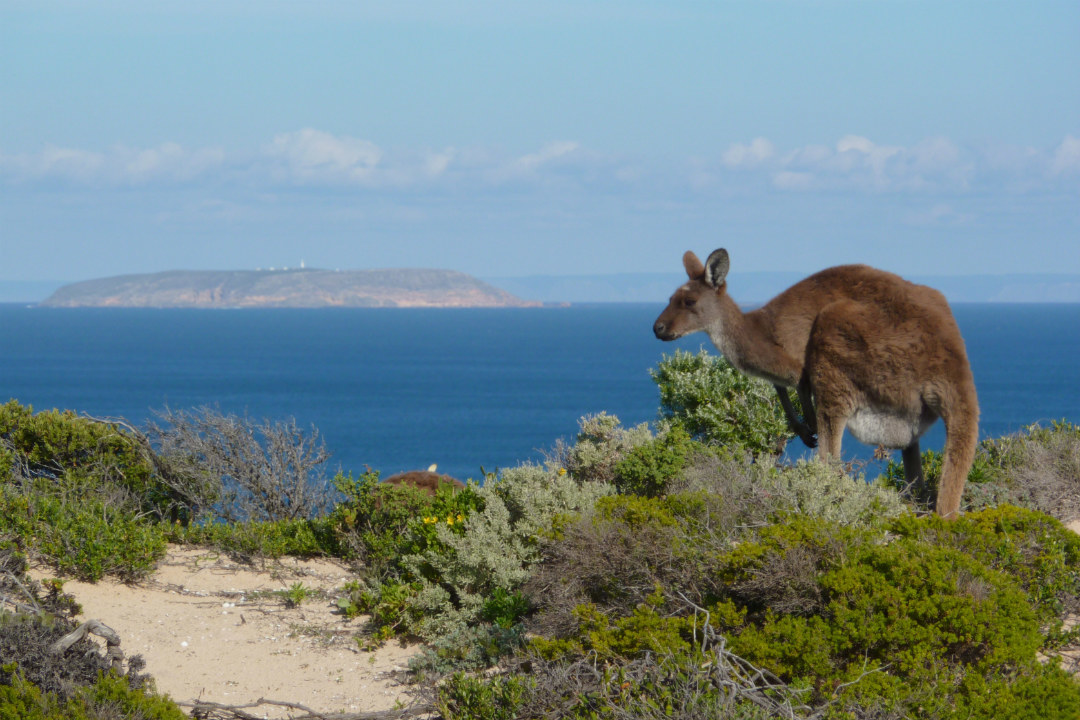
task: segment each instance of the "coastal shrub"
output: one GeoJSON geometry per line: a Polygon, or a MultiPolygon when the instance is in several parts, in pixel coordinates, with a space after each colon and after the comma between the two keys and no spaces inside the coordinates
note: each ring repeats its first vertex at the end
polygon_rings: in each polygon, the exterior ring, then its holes
{"type": "Polygon", "coordinates": [[[604,412],[583,417],[579,421],[579,429],[573,445],[567,445],[560,439],[550,454],[548,465],[563,468],[580,482],[592,482],[611,483],[615,481],[617,463],[629,452],[652,439],[652,434],[645,422],[629,429],[622,427],[617,416],[604,412]]]}
{"type": "Polygon", "coordinates": [[[481,679],[460,672],[452,675],[445,680],[445,684],[439,689],[437,706],[440,716],[449,720],[515,720],[520,717],[519,710],[530,687],[528,680],[520,676],[500,677],[481,679]]]}
{"type": "Polygon", "coordinates": [[[614,493],[612,486],[601,483],[580,483],[563,470],[528,464],[503,470],[498,476],[490,476],[483,486],[471,488],[477,499],[470,513],[447,523],[440,515],[435,523],[424,523],[425,515],[405,523],[403,534],[432,533],[421,542],[405,541],[401,546],[415,549],[400,557],[393,580],[413,584],[416,590],[406,599],[407,611],[400,614],[401,621],[392,626],[393,633],[417,635],[430,643],[438,643],[443,658],[474,656],[475,648],[454,646],[454,641],[473,642],[476,638],[505,637],[529,609],[520,588],[541,556],[541,539],[557,534],[570,517],[593,506],[597,498],[614,493]],[[469,628],[491,626],[478,635],[469,628]]]}
{"type": "Polygon", "coordinates": [[[421,620],[421,612],[415,601],[423,586],[418,582],[407,583],[389,579],[370,588],[360,590],[359,594],[353,593],[351,601],[358,612],[370,614],[370,623],[374,631],[374,640],[376,645],[397,635],[414,635],[414,629],[421,620]]]}
{"type": "Polygon", "coordinates": [[[848,475],[840,464],[800,460],[793,464],[782,464],[769,457],[754,459],[748,454],[736,455],[722,453],[718,455],[695,454],[681,472],[669,482],[668,493],[705,493],[719,498],[721,512],[714,520],[716,530],[733,532],[740,526],[776,521],[786,515],[809,515],[848,525],[870,525],[905,512],[907,507],[898,491],[881,482],[867,483],[862,475],[848,475]]]}
{"type": "MultiPolygon", "coordinates": [[[[983,440],[978,446],[964,495],[964,508],[970,511],[1002,504],[1011,504],[1035,509],[1067,522],[1080,516],[1080,426],[1062,420],[1052,422],[1048,428],[1033,423],[1014,435],[983,440]]],[[[915,500],[928,504],[933,497],[941,474],[943,455],[935,450],[922,453],[926,492],[915,500]]],[[[899,489],[904,489],[903,465],[891,460],[883,474],[883,482],[899,489]]]]}
{"type": "Polygon", "coordinates": [[[977,457],[985,455],[986,478],[969,478],[978,483],[970,495],[970,507],[975,508],[992,504],[1005,503],[1031,508],[1052,515],[1063,522],[1080,518],[1080,426],[1062,420],[1053,422],[1050,426],[1030,425],[1018,434],[982,441],[977,457]]]}
{"type": "Polygon", "coordinates": [[[269,521],[308,519],[325,513],[331,505],[331,487],[322,470],[330,455],[314,426],[306,433],[292,419],[285,421],[257,420],[226,413],[204,406],[191,410],[162,409],[156,413],[158,420],[149,422],[144,436],[156,452],[161,473],[184,497],[193,520],[211,512],[215,519],[246,521],[269,521]]]}
{"type": "Polygon", "coordinates": [[[871,525],[883,519],[896,516],[908,510],[897,492],[878,483],[868,483],[862,475],[848,475],[839,464],[800,460],[793,465],[783,465],[765,461],[758,466],[765,471],[764,488],[775,504],[777,510],[793,514],[812,516],[843,525],[871,525]]]}
{"type": "Polygon", "coordinates": [[[519,622],[507,627],[489,623],[475,625],[460,624],[446,634],[426,643],[421,651],[409,661],[409,668],[421,678],[440,678],[455,672],[484,670],[493,666],[524,646],[524,628],[519,622]]]}
{"type": "MultiPolygon", "coordinates": [[[[793,436],[772,384],[740,372],[721,356],[713,356],[703,350],[696,354],[678,350],[672,356],[666,355],[650,373],[660,392],[660,413],[662,418],[681,424],[692,437],[710,444],[734,449],[741,448],[755,456],[780,454],[789,439],[793,436]]],[[[794,400],[797,411],[801,407],[794,400]]]]}
{"type": "Polygon", "coordinates": [[[34,413],[33,408],[12,400],[0,406],[0,484],[20,486],[34,485],[34,490],[73,500],[95,497],[131,512],[163,513],[170,504],[169,489],[157,482],[152,462],[144,455],[140,447],[118,423],[104,422],[77,416],[74,412],[53,410],[34,413]]]}
{"type": "Polygon", "coordinates": [[[889,525],[890,532],[929,544],[953,547],[977,559],[987,566],[1007,574],[1027,594],[1029,602],[1037,612],[1044,631],[1049,637],[1064,641],[1063,622],[1068,613],[1080,613],[1080,536],[1066,528],[1052,516],[1033,510],[1003,505],[966,514],[954,521],[945,521],[933,516],[916,522],[909,516],[899,517],[889,525]]]}
{"type": "Polygon", "coordinates": [[[189,716],[167,697],[133,687],[126,678],[103,673],[92,685],[78,686],[65,697],[53,692],[45,692],[18,674],[11,674],[5,683],[0,665],[0,718],[10,720],[189,720],[189,716]]]}
{"type": "MultiPolygon", "coordinates": [[[[570,663],[547,661],[538,657],[529,657],[526,672],[515,672],[492,679],[461,674],[449,679],[437,689],[438,707],[446,720],[476,720],[489,717],[594,719],[599,718],[632,718],[636,720],[766,720],[770,718],[802,718],[796,695],[777,683],[767,690],[754,687],[752,669],[738,666],[738,661],[716,662],[717,657],[728,661],[730,653],[717,654],[704,661],[695,653],[651,655],[601,666],[587,658],[570,663]],[[796,698],[794,705],[786,692],[796,698]]],[[[884,720],[885,716],[848,716],[884,720]]]]}
{"type": "Polygon", "coordinates": [[[29,488],[0,487],[0,533],[11,533],[60,573],[94,582],[109,574],[126,581],[133,581],[149,575],[165,553],[165,533],[162,525],[96,498],[80,500],[55,496],[40,487],[40,479],[29,488]]]}
{"type": "Polygon", "coordinates": [[[681,587],[700,601],[700,578],[711,574],[707,532],[694,538],[687,527],[703,528],[709,525],[708,516],[715,508],[707,496],[672,496],[657,498],[620,495],[598,499],[593,510],[565,525],[557,536],[544,543],[543,562],[537,566],[523,589],[530,602],[539,612],[527,623],[532,631],[547,636],[561,636],[577,625],[575,609],[582,604],[594,605],[601,612],[615,616],[629,613],[659,587],[681,587]],[[700,553],[692,552],[687,543],[703,540],[700,553]]]}
{"type": "Polygon", "coordinates": [[[469,515],[484,509],[484,495],[472,484],[458,491],[447,485],[441,486],[433,496],[411,485],[393,485],[380,483],[378,471],[369,470],[358,477],[339,474],[333,482],[345,499],[336,505],[329,517],[341,553],[362,563],[367,576],[378,581],[396,577],[409,578],[401,563],[403,557],[423,552],[440,543],[439,528],[445,528],[455,535],[464,532],[464,521],[469,515]]]}
{"type": "MultiPolygon", "coordinates": [[[[1053,663],[1040,663],[1035,656],[1076,638],[1061,626],[1077,595],[1080,539],[1042,513],[1006,507],[969,514],[954,522],[899,513],[894,492],[884,490],[889,513],[881,513],[880,488],[868,487],[822,465],[775,471],[766,465],[759,472],[782,499],[770,522],[724,528],[727,499],[744,494],[735,471],[722,484],[737,490],[726,497],[692,492],[653,498],[622,496],[599,499],[593,512],[566,525],[545,547],[544,559],[524,589],[540,612],[527,622],[534,638],[528,650],[549,664],[544,672],[566,679],[578,662],[621,670],[648,666],[654,675],[677,666],[684,680],[713,661],[701,654],[703,632],[715,633],[731,653],[777,679],[778,687],[806,705],[801,716],[892,717],[1070,717],[1080,705],[1080,685],[1053,663]],[[808,472],[826,488],[820,501],[789,495],[804,486],[808,472]]],[[[589,712],[624,712],[618,695],[607,695],[599,684],[589,712]]],[[[642,689],[621,674],[649,705],[674,712],[670,699],[657,690],[642,689]]],[[[586,716],[577,691],[562,695],[563,717],[586,716]]],[[[523,655],[539,688],[547,682],[535,674],[539,663],[523,655]]]]}
{"type": "Polygon", "coordinates": [[[296,557],[338,556],[342,553],[334,522],[328,517],[310,519],[301,519],[259,522],[255,521],[233,522],[203,522],[186,526],[177,524],[167,527],[167,539],[173,543],[207,546],[212,547],[238,560],[249,563],[265,559],[275,559],[288,556],[296,557]]]}
{"type": "Polygon", "coordinates": [[[614,484],[620,493],[654,496],[662,495],[667,491],[668,485],[687,465],[693,454],[708,454],[709,447],[694,440],[680,424],[673,424],[663,429],[655,438],[628,451],[615,467],[614,484]]]}
{"type": "Polygon", "coordinates": [[[530,605],[526,597],[518,590],[509,591],[501,587],[496,587],[489,598],[482,605],[480,615],[482,619],[504,629],[509,629],[519,624],[530,609],[530,605]]]}

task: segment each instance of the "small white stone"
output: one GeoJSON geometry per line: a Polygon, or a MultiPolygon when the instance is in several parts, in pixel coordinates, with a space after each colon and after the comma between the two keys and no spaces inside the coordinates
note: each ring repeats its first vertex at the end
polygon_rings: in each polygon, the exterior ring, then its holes
{"type": "Polygon", "coordinates": [[[181,647],[188,647],[188,643],[187,641],[183,641],[179,644],[181,644],[181,647]]]}

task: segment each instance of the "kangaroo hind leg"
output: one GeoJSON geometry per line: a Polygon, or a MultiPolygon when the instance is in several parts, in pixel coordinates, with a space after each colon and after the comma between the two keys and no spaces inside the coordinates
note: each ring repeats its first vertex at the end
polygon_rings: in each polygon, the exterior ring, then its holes
{"type": "Polygon", "coordinates": [[[921,501],[926,500],[926,483],[922,465],[919,441],[916,439],[902,450],[902,455],[905,477],[905,484],[915,498],[921,501]]]}

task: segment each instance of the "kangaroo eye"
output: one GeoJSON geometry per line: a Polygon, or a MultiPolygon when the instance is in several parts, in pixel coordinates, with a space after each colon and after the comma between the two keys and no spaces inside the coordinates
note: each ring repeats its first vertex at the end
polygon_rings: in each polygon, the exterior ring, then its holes
{"type": "Polygon", "coordinates": [[[684,307],[691,308],[695,306],[697,301],[693,298],[686,298],[683,302],[684,307]]]}

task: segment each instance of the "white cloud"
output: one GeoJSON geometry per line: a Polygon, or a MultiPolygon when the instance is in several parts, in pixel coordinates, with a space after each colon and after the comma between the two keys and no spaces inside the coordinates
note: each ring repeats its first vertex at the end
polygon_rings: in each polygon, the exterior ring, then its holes
{"type": "Polygon", "coordinates": [[[957,211],[949,203],[938,203],[925,210],[907,213],[905,220],[908,224],[918,226],[959,225],[971,222],[974,217],[970,214],[957,211]]]}
{"type": "Polygon", "coordinates": [[[266,155],[281,162],[278,176],[302,182],[331,182],[345,180],[370,180],[384,153],[373,142],[346,136],[340,137],[321,131],[309,128],[294,132],[278,134],[266,148],[266,155]]]}
{"type": "Polygon", "coordinates": [[[728,168],[738,168],[742,167],[751,168],[759,166],[774,157],[775,149],[771,141],[759,136],[748,144],[733,144],[722,154],[722,161],[728,168]]]}
{"type": "MultiPolygon", "coordinates": [[[[782,151],[766,138],[758,138],[747,144],[735,144],[722,154],[715,165],[743,175],[757,175],[775,187],[787,190],[849,189],[879,192],[963,192],[979,184],[1003,187],[1009,180],[997,175],[1038,175],[1038,183],[1025,185],[1028,190],[1045,183],[1052,174],[1050,154],[1033,150],[1021,157],[1014,149],[1006,151],[997,146],[986,148],[962,147],[946,137],[931,137],[909,146],[883,144],[865,136],[852,134],[841,137],[833,146],[813,144],[782,151]]],[[[1080,142],[1070,136],[1054,153],[1054,174],[1064,174],[1074,167],[1080,169],[1080,142]]]]}
{"type": "Polygon", "coordinates": [[[832,148],[822,145],[808,145],[790,152],[785,155],[781,163],[786,166],[818,166],[826,162],[833,156],[833,152],[832,148]]]}
{"type": "Polygon", "coordinates": [[[419,192],[422,188],[451,187],[472,192],[485,192],[512,185],[555,188],[624,187],[669,191],[679,187],[705,192],[733,183],[798,192],[837,191],[871,192],[952,193],[985,190],[1022,194],[1075,182],[1080,173],[1080,138],[1068,134],[1057,147],[1039,149],[998,144],[964,147],[945,137],[931,137],[910,145],[890,145],[856,134],[844,136],[831,145],[813,144],[784,150],[765,137],[731,145],[712,158],[690,158],[683,162],[639,156],[604,155],[567,140],[549,142],[530,153],[505,154],[491,147],[385,150],[369,140],[309,128],[275,135],[255,154],[214,148],[186,148],[172,141],[145,148],[118,146],[103,151],[47,146],[39,152],[0,156],[0,181],[25,185],[60,183],[91,187],[144,186],[217,182],[263,188],[299,185],[350,187],[398,192],[419,192]]]}
{"type": "Polygon", "coordinates": [[[773,177],[773,185],[779,189],[788,190],[805,190],[813,188],[816,180],[811,173],[790,171],[784,171],[776,173],[773,177]]]}
{"type": "Polygon", "coordinates": [[[535,170],[556,160],[568,156],[579,149],[579,143],[570,141],[558,141],[549,143],[536,153],[525,155],[519,158],[515,164],[517,168],[528,171],[535,170]]]}
{"type": "Polygon", "coordinates": [[[903,152],[903,147],[879,145],[863,136],[849,135],[840,139],[836,145],[837,161],[841,170],[854,174],[862,174],[869,170],[871,181],[880,188],[889,184],[890,177],[887,167],[890,161],[903,152]]]}
{"type": "Polygon", "coordinates": [[[1056,175],[1061,175],[1080,172],[1080,139],[1068,134],[1061,144],[1055,149],[1051,165],[1051,172],[1056,175]]]}
{"type": "Polygon", "coordinates": [[[30,159],[29,168],[32,173],[47,176],[67,176],[75,178],[86,178],[91,177],[105,165],[105,156],[97,153],[80,150],[48,146],[36,160],[30,159]]]}
{"type": "Polygon", "coordinates": [[[433,178],[444,174],[454,160],[457,153],[451,148],[441,152],[431,153],[427,156],[425,163],[425,170],[427,175],[433,178]]]}
{"type": "Polygon", "coordinates": [[[0,156],[0,176],[5,175],[19,181],[38,180],[50,180],[95,185],[139,185],[154,181],[188,181],[221,165],[225,160],[225,152],[219,149],[207,148],[190,151],[175,143],[165,143],[157,147],[138,150],[118,145],[105,152],[47,146],[40,153],[11,156],[0,156]]]}
{"type": "Polygon", "coordinates": [[[166,179],[186,181],[221,166],[225,160],[224,150],[213,148],[205,148],[187,152],[177,143],[165,143],[157,147],[143,150],[132,150],[121,148],[115,151],[120,180],[128,182],[145,182],[157,179],[166,179]]]}

